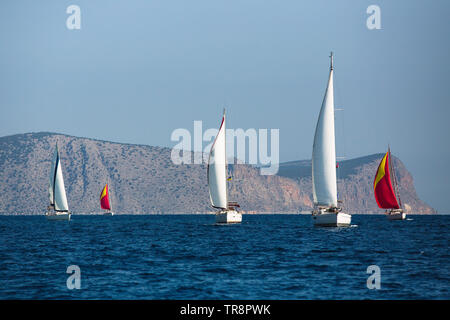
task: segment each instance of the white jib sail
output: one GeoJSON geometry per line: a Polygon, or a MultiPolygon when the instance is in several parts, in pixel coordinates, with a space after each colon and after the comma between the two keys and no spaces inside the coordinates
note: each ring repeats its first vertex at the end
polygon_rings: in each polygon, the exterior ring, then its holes
{"type": "Polygon", "coordinates": [[[69,211],[66,195],[63,177],[60,159],[59,153],[57,150],[57,155],[55,163],[54,180],[54,200],[55,210],[60,211],[69,211]]]}
{"type": "Polygon", "coordinates": [[[225,114],[224,114],[220,128],[213,144],[209,155],[208,168],[207,172],[210,200],[213,207],[227,209],[227,175],[226,152],[226,137],[225,114]]]}
{"type": "Polygon", "coordinates": [[[328,206],[337,207],[336,163],[335,144],[334,106],[333,75],[333,65],[331,65],[328,84],[320,112],[315,132],[312,157],[312,179],[314,204],[321,206],[328,206]]]}

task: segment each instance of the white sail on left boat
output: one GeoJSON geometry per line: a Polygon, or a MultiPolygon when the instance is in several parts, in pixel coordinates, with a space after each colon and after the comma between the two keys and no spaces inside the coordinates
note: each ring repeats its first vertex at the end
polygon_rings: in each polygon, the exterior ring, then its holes
{"type": "Polygon", "coordinates": [[[351,222],[351,215],[342,212],[342,208],[338,207],[336,173],[335,129],[334,120],[334,110],[333,63],[333,52],[330,56],[331,59],[328,83],[317,123],[314,139],[312,157],[312,178],[314,205],[314,209],[312,215],[314,225],[335,227],[340,226],[349,226],[351,222]]]}
{"type": "Polygon", "coordinates": [[[49,196],[50,204],[47,209],[46,215],[47,219],[52,220],[70,220],[71,214],[68,206],[64,183],[59,151],[57,144],[56,146],[53,158],[52,165],[50,173],[49,186],[48,193],[49,191],[49,196]]]}
{"type": "Polygon", "coordinates": [[[212,207],[219,210],[216,214],[216,223],[240,223],[242,220],[242,214],[237,211],[239,205],[235,202],[228,202],[227,182],[228,180],[228,168],[226,158],[226,138],[225,109],[224,111],[222,121],[217,135],[213,143],[209,156],[207,171],[208,189],[209,187],[210,200],[212,207]]]}

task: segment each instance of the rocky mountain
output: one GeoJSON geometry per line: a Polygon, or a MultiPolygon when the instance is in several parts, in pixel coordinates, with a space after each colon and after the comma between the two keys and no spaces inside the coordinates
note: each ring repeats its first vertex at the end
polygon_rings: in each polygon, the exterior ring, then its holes
{"type": "MultiPolygon", "coordinates": [[[[141,145],[122,144],[59,134],[41,132],[15,135],[0,138],[0,214],[43,214],[48,204],[47,192],[52,155],[56,142],[59,147],[69,207],[72,212],[78,214],[100,212],[99,205],[100,192],[105,183],[109,181],[112,206],[116,213],[140,214],[149,213],[200,213],[211,212],[207,187],[205,165],[174,165],[171,160],[171,149],[141,145]]],[[[233,179],[230,185],[229,196],[230,200],[239,202],[243,211],[248,213],[259,212],[296,212],[310,210],[312,206],[311,181],[311,161],[297,161],[281,164],[279,174],[275,176],[261,176],[258,169],[248,165],[238,164],[231,166],[233,179]]],[[[382,155],[378,154],[341,162],[339,173],[339,190],[347,211],[353,213],[379,213],[372,192],[373,176],[378,162],[382,155]]],[[[407,204],[413,213],[435,213],[433,209],[419,199],[414,189],[412,177],[398,158],[394,158],[403,202],[407,204]]]]}
{"type": "MultiPolygon", "coordinates": [[[[358,158],[342,161],[340,161],[337,169],[338,187],[338,198],[343,201],[345,210],[351,213],[380,213],[382,210],[378,208],[373,195],[373,186],[374,176],[380,161],[384,155],[380,153],[358,158]]],[[[393,164],[398,183],[400,196],[403,207],[408,211],[412,213],[432,214],[437,212],[417,196],[414,186],[413,178],[404,165],[398,158],[392,155],[393,164]]],[[[289,178],[296,181],[299,185],[301,189],[312,190],[312,184],[311,173],[312,169],[310,160],[303,160],[284,163],[280,164],[278,175],[289,178]]]]}

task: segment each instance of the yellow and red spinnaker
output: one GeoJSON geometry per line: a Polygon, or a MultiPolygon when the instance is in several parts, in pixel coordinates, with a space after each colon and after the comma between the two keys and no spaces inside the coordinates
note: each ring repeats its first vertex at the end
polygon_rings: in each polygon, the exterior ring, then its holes
{"type": "Polygon", "coordinates": [[[106,184],[102,191],[100,196],[100,200],[101,208],[107,210],[111,210],[109,200],[108,184],[106,184]]]}
{"type": "Polygon", "coordinates": [[[389,152],[387,152],[381,161],[376,174],[374,182],[374,193],[376,201],[379,207],[383,209],[399,209],[399,205],[396,198],[394,190],[392,186],[390,175],[389,160],[389,152]]]}

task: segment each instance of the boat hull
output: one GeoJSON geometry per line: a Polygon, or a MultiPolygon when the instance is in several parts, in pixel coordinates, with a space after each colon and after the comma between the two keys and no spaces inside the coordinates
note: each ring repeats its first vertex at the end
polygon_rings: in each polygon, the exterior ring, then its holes
{"type": "Polygon", "coordinates": [[[111,216],[115,215],[114,214],[113,212],[106,212],[102,215],[111,216]]]}
{"type": "Polygon", "coordinates": [[[392,221],[395,220],[405,220],[406,218],[406,213],[404,212],[392,212],[387,215],[388,216],[388,220],[392,221]]]}
{"type": "Polygon", "coordinates": [[[313,217],[312,215],[313,222],[315,226],[330,227],[339,227],[350,226],[351,222],[351,215],[341,212],[336,213],[334,212],[323,212],[325,213],[313,214],[313,217]]]}
{"type": "Polygon", "coordinates": [[[70,221],[71,215],[71,213],[69,212],[64,212],[62,213],[46,213],[46,216],[47,220],[63,220],[70,221]]]}
{"type": "Polygon", "coordinates": [[[242,221],[242,214],[234,210],[228,210],[226,211],[222,211],[217,213],[216,216],[216,223],[222,224],[237,223],[241,223],[242,221]]]}

